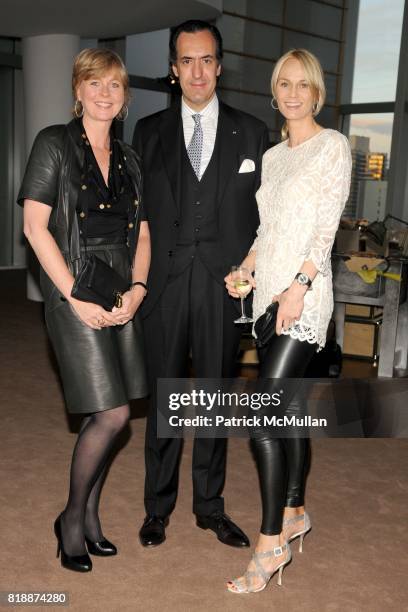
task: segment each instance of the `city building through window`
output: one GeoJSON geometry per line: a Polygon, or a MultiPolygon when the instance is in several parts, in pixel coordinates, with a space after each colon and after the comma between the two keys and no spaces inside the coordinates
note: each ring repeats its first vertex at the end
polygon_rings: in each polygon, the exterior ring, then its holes
{"type": "Polygon", "coordinates": [[[385,218],[390,164],[393,125],[404,8],[404,0],[360,0],[359,6],[351,94],[351,103],[343,107],[343,123],[346,127],[344,131],[349,136],[353,160],[352,183],[348,202],[346,206],[345,215],[352,218],[364,218],[370,221],[381,220],[385,218]],[[383,27],[385,15],[388,27],[383,27]]]}

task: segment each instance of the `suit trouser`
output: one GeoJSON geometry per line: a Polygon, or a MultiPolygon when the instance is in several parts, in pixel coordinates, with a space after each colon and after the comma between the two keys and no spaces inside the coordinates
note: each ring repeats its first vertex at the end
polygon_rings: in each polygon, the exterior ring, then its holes
{"type": "MultiPolygon", "coordinates": [[[[179,464],[183,443],[182,439],[157,439],[156,386],[157,378],[189,377],[189,357],[191,353],[194,377],[201,378],[233,377],[234,373],[241,331],[232,321],[238,316],[234,300],[228,296],[224,286],[216,282],[197,256],[191,265],[179,275],[170,279],[157,305],[144,321],[144,326],[149,380],[152,393],[147,421],[145,449],[146,474],[145,487],[145,504],[147,515],[167,516],[174,508],[177,496],[179,464]]],[[[225,480],[226,458],[226,439],[196,438],[194,442],[192,466],[193,482],[193,513],[207,515],[218,510],[223,511],[224,503],[221,495],[225,480]]]]}

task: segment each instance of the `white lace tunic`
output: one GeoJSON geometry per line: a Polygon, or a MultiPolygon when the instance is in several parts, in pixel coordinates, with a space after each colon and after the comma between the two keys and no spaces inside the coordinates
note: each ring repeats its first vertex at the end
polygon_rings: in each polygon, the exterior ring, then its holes
{"type": "Polygon", "coordinates": [[[288,288],[306,260],[312,260],[318,271],[310,290],[305,294],[303,311],[300,320],[285,332],[292,337],[318,344],[321,349],[326,342],[326,334],[333,308],[333,298],[331,264],[330,258],[332,246],[342,212],[349,193],[351,170],[350,147],[347,138],[333,129],[325,129],[296,147],[290,148],[287,140],[268,150],[263,156],[261,185],[256,195],[260,218],[260,224],[255,241],[250,249],[256,251],[254,307],[254,322],[264,312],[274,296],[288,288]]]}

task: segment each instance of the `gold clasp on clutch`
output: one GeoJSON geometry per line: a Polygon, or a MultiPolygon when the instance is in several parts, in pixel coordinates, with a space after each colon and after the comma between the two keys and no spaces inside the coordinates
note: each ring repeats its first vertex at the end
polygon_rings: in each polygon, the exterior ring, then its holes
{"type": "Polygon", "coordinates": [[[121,308],[123,303],[122,296],[123,295],[119,292],[116,292],[115,295],[115,307],[117,308],[121,308]]]}

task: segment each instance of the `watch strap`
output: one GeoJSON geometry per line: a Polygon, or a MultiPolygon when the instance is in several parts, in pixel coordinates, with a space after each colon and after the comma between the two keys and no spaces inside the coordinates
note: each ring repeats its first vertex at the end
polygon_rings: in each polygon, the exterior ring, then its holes
{"type": "Polygon", "coordinates": [[[308,287],[309,288],[311,287],[312,283],[312,281],[307,274],[303,272],[300,272],[295,275],[295,281],[296,279],[299,283],[300,284],[308,287]],[[300,281],[299,278],[302,277],[303,279],[307,279],[306,282],[300,281]]]}

